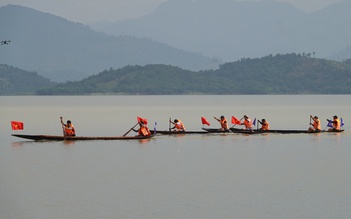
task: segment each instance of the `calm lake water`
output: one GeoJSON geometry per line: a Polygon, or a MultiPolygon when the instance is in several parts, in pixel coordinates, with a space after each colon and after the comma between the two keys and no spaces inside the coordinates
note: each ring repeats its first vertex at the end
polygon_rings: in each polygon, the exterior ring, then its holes
{"type": "Polygon", "coordinates": [[[311,219],[330,218],[351,218],[351,139],[349,122],[351,123],[351,95],[329,96],[307,96],[88,96],[46,97],[28,96],[0,97],[0,178],[0,218],[33,219],[73,218],[78,219],[113,218],[180,218],[184,219],[243,218],[247,219],[266,218],[272,219],[301,218],[311,219]],[[157,130],[167,130],[169,117],[183,120],[188,130],[201,130],[201,116],[206,117],[214,128],[220,125],[212,117],[224,115],[230,120],[231,115],[240,118],[245,114],[258,119],[266,118],[274,129],[307,129],[309,125],[309,114],[318,115],[322,122],[322,128],[326,127],[326,119],[338,114],[345,122],[345,133],[299,134],[265,134],[259,135],[225,134],[171,136],[157,136],[152,139],[141,141],[35,142],[12,137],[10,120],[18,120],[24,122],[25,129],[15,133],[62,135],[59,116],[72,120],[80,136],[121,136],[136,124],[136,117],[140,116],[148,119],[151,129],[157,121],[157,130]]]}

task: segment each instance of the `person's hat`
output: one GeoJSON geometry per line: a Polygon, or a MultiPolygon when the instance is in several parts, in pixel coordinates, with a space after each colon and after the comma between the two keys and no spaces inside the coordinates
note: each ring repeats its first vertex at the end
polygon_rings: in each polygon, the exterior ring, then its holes
{"type": "Polygon", "coordinates": [[[318,116],[314,116],[314,118],[318,119],[318,116]]]}

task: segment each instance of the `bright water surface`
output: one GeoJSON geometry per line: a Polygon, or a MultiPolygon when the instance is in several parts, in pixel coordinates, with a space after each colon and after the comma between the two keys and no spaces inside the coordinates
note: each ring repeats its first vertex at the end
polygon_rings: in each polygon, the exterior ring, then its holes
{"type": "Polygon", "coordinates": [[[45,97],[28,96],[0,97],[0,195],[0,219],[53,219],[72,218],[76,219],[115,218],[180,218],[185,219],[242,218],[249,219],[264,218],[275,219],[304,218],[309,219],[332,218],[351,218],[351,148],[350,144],[351,95],[322,96],[90,96],[45,97]],[[160,136],[144,141],[112,141],[36,142],[23,140],[11,136],[10,120],[23,121],[26,129],[15,133],[60,135],[62,131],[59,120],[60,116],[72,120],[80,136],[121,136],[136,124],[136,116],[148,118],[151,129],[156,121],[158,130],[168,130],[168,118],[180,118],[189,130],[201,130],[200,116],[205,116],[211,123],[211,127],[220,127],[213,117],[224,115],[230,120],[231,115],[241,118],[245,114],[259,119],[266,118],[274,129],[307,129],[309,125],[309,114],[317,115],[321,118],[323,129],[326,125],[326,119],[336,114],[345,120],[345,133],[301,134],[262,134],[258,135],[224,134],[169,136],[160,136]]]}

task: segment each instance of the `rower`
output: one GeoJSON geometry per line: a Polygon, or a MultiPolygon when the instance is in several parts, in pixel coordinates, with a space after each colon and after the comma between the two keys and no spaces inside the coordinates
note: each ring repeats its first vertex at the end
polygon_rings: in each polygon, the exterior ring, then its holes
{"type": "Polygon", "coordinates": [[[138,136],[150,136],[151,134],[151,133],[148,127],[147,128],[147,124],[142,120],[140,120],[139,123],[139,129],[137,130],[133,129],[135,128],[131,129],[135,132],[138,132],[138,136]]]}
{"type": "Polygon", "coordinates": [[[258,120],[258,121],[261,125],[260,131],[261,130],[270,130],[270,127],[268,121],[267,121],[264,119],[261,120],[263,121],[258,120]]]}
{"type": "Polygon", "coordinates": [[[340,121],[336,115],[333,116],[333,121],[327,119],[328,122],[332,124],[332,126],[329,130],[328,128],[328,131],[340,131],[340,127],[341,127],[340,121]]]}
{"type": "Polygon", "coordinates": [[[63,120],[61,116],[60,118],[61,122],[64,133],[64,136],[76,136],[75,134],[75,132],[76,134],[75,129],[73,125],[70,120],[69,121],[68,119],[66,124],[63,123],[63,120]]]}
{"type": "Polygon", "coordinates": [[[214,117],[214,119],[215,119],[219,122],[221,126],[220,131],[226,132],[229,131],[228,123],[226,118],[222,115],[219,120],[217,117],[214,117]]]}
{"type": "Polygon", "coordinates": [[[170,129],[175,129],[173,130],[179,132],[179,131],[183,132],[185,131],[185,127],[183,123],[179,120],[178,119],[174,119],[174,121],[173,123],[170,119],[169,122],[175,126],[170,129]]]}
{"type": "Polygon", "coordinates": [[[244,115],[243,119],[244,117],[244,122],[240,124],[243,125],[244,125],[246,130],[252,130],[252,126],[253,127],[251,119],[246,115],[244,115]]]}
{"type": "Polygon", "coordinates": [[[314,116],[313,118],[311,114],[310,117],[313,121],[314,122],[309,124],[313,127],[310,127],[308,130],[308,132],[320,132],[321,130],[321,123],[318,117],[319,116],[314,116]]]}

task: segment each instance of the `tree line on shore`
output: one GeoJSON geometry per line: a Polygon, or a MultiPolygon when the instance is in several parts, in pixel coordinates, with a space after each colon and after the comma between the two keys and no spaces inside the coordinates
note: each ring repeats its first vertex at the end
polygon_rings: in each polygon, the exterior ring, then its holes
{"type": "Polygon", "coordinates": [[[28,72],[12,67],[4,65],[0,65],[0,90],[2,95],[30,94],[35,95],[90,95],[99,94],[152,95],[176,95],[199,94],[229,95],[242,94],[351,94],[351,59],[341,61],[336,61],[314,58],[307,54],[300,54],[293,53],[285,54],[270,55],[260,58],[243,58],[237,61],[223,64],[216,70],[191,71],[168,65],[158,64],[128,66],[118,69],[109,69],[79,81],[70,81],[63,83],[54,83],[32,72],[28,72]]]}

